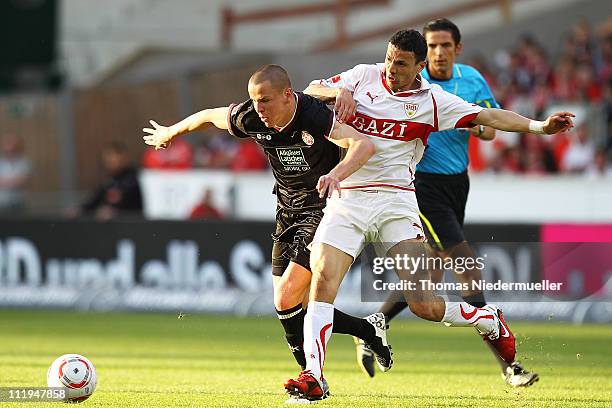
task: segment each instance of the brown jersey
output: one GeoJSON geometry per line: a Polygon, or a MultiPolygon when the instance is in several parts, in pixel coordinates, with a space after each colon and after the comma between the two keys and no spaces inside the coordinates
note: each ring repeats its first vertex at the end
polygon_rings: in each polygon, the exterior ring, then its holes
{"type": "Polygon", "coordinates": [[[324,104],[311,96],[296,92],[297,105],[295,114],[291,122],[281,130],[266,127],[259,117],[251,100],[230,107],[228,118],[229,132],[236,137],[245,138],[250,137],[263,148],[271,166],[276,182],[274,190],[279,207],[288,210],[301,211],[307,209],[320,208],[325,205],[325,199],[320,198],[316,188],[318,179],[336,166],[340,159],[340,148],[328,139],[334,124],[334,113],[324,104]]]}

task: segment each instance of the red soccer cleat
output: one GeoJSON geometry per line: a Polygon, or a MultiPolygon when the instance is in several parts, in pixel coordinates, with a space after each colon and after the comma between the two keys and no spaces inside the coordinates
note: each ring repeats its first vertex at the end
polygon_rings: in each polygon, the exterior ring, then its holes
{"type": "Polygon", "coordinates": [[[489,342],[497,351],[500,357],[509,364],[513,363],[516,355],[515,341],[515,337],[509,329],[504,319],[502,310],[493,305],[488,305],[483,308],[490,310],[494,315],[498,323],[498,335],[494,337],[493,333],[483,336],[483,340],[489,342]]]}
{"type": "Polygon", "coordinates": [[[325,399],[329,394],[329,389],[326,382],[324,380],[320,382],[311,374],[310,370],[305,370],[300,373],[298,379],[289,379],[285,382],[284,386],[287,393],[293,396],[306,399],[312,401],[325,399]]]}

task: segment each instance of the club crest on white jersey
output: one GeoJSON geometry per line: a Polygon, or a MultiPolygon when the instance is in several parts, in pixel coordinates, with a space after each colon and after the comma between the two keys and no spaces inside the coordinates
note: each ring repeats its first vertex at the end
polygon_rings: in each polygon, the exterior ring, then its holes
{"type": "Polygon", "coordinates": [[[419,105],[415,103],[405,103],[404,106],[404,108],[408,117],[409,118],[413,117],[416,113],[419,107],[419,105]]]}
{"type": "Polygon", "coordinates": [[[333,88],[344,88],[353,93],[353,97],[357,105],[355,116],[347,123],[364,135],[376,145],[376,152],[361,168],[340,183],[342,188],[372,188],[412,190],[416,165],[422,157],[430,133],[453,128],[463,128],[472,126],[471,122],[483,108],[468,103],[462,99],[443,90],[440,86],[429,83],[426,79],[419,75],[420,86],[414,90],[393,92],[386,82],[384,73],[385,69],[384,64],[362,64],[326,80],[312,81],[333,88]]]}

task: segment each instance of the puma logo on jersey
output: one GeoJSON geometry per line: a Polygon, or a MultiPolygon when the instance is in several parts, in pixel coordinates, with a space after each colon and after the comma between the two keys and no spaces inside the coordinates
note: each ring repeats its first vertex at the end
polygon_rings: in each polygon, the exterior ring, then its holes
{"type": "Polygon", "coordinates": [[[379,97],[377,96],[379,95],[372,96],[370,92],[369,91],[365,94],[371,99],[371,103],[373,103],[375,98],[379,97]]]}

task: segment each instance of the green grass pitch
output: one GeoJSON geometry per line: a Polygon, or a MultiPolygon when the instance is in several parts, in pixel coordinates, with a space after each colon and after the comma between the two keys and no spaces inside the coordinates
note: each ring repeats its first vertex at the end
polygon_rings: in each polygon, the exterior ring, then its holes
{"type": "MultiPolygon", "coordinates": [[[[221,316],[186,315],[182,318],[171,314],[83,314],[67,312],[0,310],[0,386],[45,386],[47,368],[57,356],[67,353],[80,353],[91,359],[97,368],[98,386],[93,396],[81,406],[92,407],[256,407],[281,406],[286,398],[282,388],[284,378],[297,374],[298,370],[284,341],[280,324],[271,317],[240,318],[221,316]]],[[[473,329],[445,327],[428,322],[400,319],[392,322],[389,338],[395,352],[395,365],[391,371],[370,379],[356,368],[353,342],[348,336],[334,335],[329,347],[326,375],[333,395],[317,405],[335,407],[448,407],[453,406],[492,407],[612,407],[612,325],[576,326],[551,322],[510,324],[518,338],[519,357],[527,367],[540,372],[541,380],[529,389],[510,389],[501,380],[496,363],[473,329]]],[[[43,406],[58,407],[57,403],[14,404],[0,402],[0,406],[43,406]]]]}

